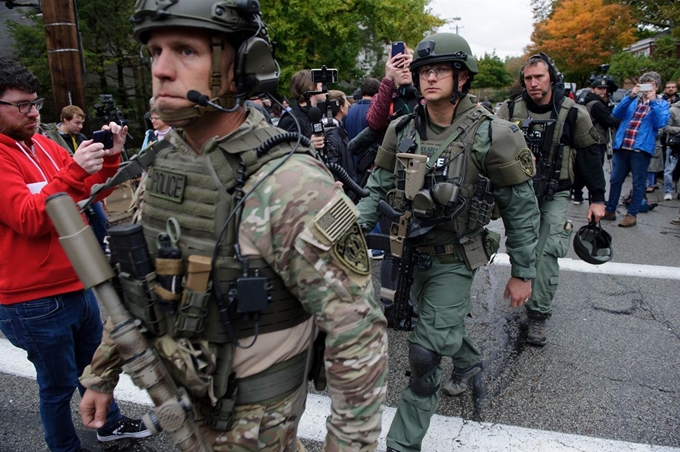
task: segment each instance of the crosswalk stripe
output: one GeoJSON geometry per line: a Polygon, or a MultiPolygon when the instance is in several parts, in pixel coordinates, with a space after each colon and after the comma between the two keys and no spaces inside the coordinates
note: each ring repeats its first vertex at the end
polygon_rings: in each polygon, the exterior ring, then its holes
{"type": "MultiPolygon", "coordinates": [[[[475,422],[453,417],[434,415],[423,443],[423,450],[434,452],[449,452],[453,450],[460,450],[484,452],[498,451],[569,452],[576,450],[583,452],[680,452],[680,448],[676,448],[632,443],[554,432],[536,430],[508,425],[475,422]]],[[[330,412],[330,401],[328,397],[311,394],[307,396],[306,409],[300,423],[298,433],[301,438],[322,442],[326,434],[325,421],[330,412]]],[[[7,339],[1,338],[0,343],[0,372],[35,379],[35,371],[32,365],[27,359],[24,351],[11,345],[7,339]]],[[[151,400],[146,393],[135,386],[127,375],[123,374],[115,392],[116,399],[143,405],[152,406],[151,400]]],[[[396,411],[393,407],[387,407],[383,415],[382,430],[377,451],[386,451],[385,437],[396,411]]]]}

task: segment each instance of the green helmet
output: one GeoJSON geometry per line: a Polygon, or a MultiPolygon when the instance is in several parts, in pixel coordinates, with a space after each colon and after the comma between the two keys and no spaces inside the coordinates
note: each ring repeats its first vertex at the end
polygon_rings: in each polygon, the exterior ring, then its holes
{"type": "MultiPolygon", "coordinates": [[[[413,59],[410,65],[411,71],[415,73],[417,68],[424,65],[445,62],[453,63],[459,69],[467,69],[471,76],[478,73],[477,63],[472,54],[471,48],[465,39],[458,34],[450,33],[438,33],[426,37],[417,45],[413,59]]],[[[414,80],[418,77],[414,73],[414,80]]]]}
{"type": "MultiPolygon", "coordinates": [[[[202,29],[211,33],[212,68],[209,84],[211,92],[212,102],[231,111],[236,109],[252,95],[276,90],[278,84],[279,68],[273,56],[273,50],[267,34],[266,26],[260,15],[260,5],[258,0],[136,0],[134,13],[130,20],[134,23],[133,34],[140,43],[146,44],[150,38],[150,33],[157,29],[180,28],[202,29]],[[218,35],[228,35],[224,38],[236,49],[234,74],[238,93],[234,95],[219,95],[221,88],[221,55],[222,47],[218,41],[222,38],[218,35]]],[[[160,112],[161,119],[166,122],[172,121],[195,120],[207,112],[216,111],[213,106],[202,104],[174,112],[160,112]]]]}
{"type": "Polygon", "coordinates": [[[260,27],[257,21],[247,19],[248,15],[259,15],[260,9],[258,0],[238,0],[229,2],[217,0],[136,0],[135,11],[131,19],[134,25],[133,33],[135,38],[143,44],[149,40],[149,32],[155,29],[164,29],[170,27],[197,28],[220,33],[233,34],[241,34],[245,37],[254,36],[260,27]]]}

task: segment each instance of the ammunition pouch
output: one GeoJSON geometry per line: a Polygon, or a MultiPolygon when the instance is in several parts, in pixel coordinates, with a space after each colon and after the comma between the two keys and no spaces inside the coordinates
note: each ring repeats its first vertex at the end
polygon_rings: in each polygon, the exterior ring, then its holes
{"type": "Polygon", "coordinates": [[[258,374],[241,379],[231,380],[230,387],[227,391],[228,395],[218,400],[212,411],[206,420],[207,425],[214,429],[224,431],[228,430],[236,406],[258,404],[265,405],[274,403],[288,396],[301,387],[305,379],[305,372],[307,357],[306,351],[286,361],[277,364],[258,374]]]}
{"type": "Polygon", "coordinates": [[[124,292],[124,304],[132,316],[140,320],[147,331],[154,336],[162,336],[168,332],[168,312],[173,310],[174,307],[168,303],[159,301],[154,291],[156,275],[153,272],[146,276],[145,280],[141,280],[134,278],[131,274],[121,271],[118,275],[119,282],[124,292]]]}
{"type": "Polygon", "coordinates": [[[204,331],[208,312],[208,304],[210,297],[210,292],[197,292],[187,287],[183,293],[179,309],[176,315],[175,326],[175,335],[179,337],[183,337],[195,340],[201,337],[204,331]]]}

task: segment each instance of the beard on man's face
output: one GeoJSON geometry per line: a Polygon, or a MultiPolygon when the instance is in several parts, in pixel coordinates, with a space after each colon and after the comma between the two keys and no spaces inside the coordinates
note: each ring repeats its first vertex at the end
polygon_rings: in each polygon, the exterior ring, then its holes
{"type": "Polygon", "coordinates": [[[39,117],[35,118],[29,118],[25,117],[19,124],[8,120],[1,115],[0,116],[0,133],[2,133],[17,141],[24,141],[28,140],[37,132],[40,122],[39,117]],[[33,127],[27,128],[31,123],[35,123],[33,127]]]}

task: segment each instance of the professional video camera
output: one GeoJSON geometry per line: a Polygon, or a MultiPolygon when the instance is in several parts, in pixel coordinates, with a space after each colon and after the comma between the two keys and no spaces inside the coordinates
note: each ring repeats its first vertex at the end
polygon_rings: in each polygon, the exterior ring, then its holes
{"type": "MultiPolygon", "coordinates": [[[[128,125],[128,122],[123,113],[116,105],[112,95],[110,94],[101,94],[99,96],[101,104],[95,104],[94,107],[99,121],[103,124],[108,124],[113,121],[122,126],[128,125]]],[[[124,147],[123,149],[122,154],[122,160],[125,161],[130,160],[124,147]]],[[[127,137],[133,139],[132,135],[128,132],[127,137]]]]}
{"type": "Polygon", "coordinates": [[[101,104],[95,104],[94,106],[98,118],[103,124],[107,124],[112,121],[124,126],[128,124],[128,122],[123,113],[120,109],[116,107],[112,94],[102,94],[99,96],[101,104]]]}

